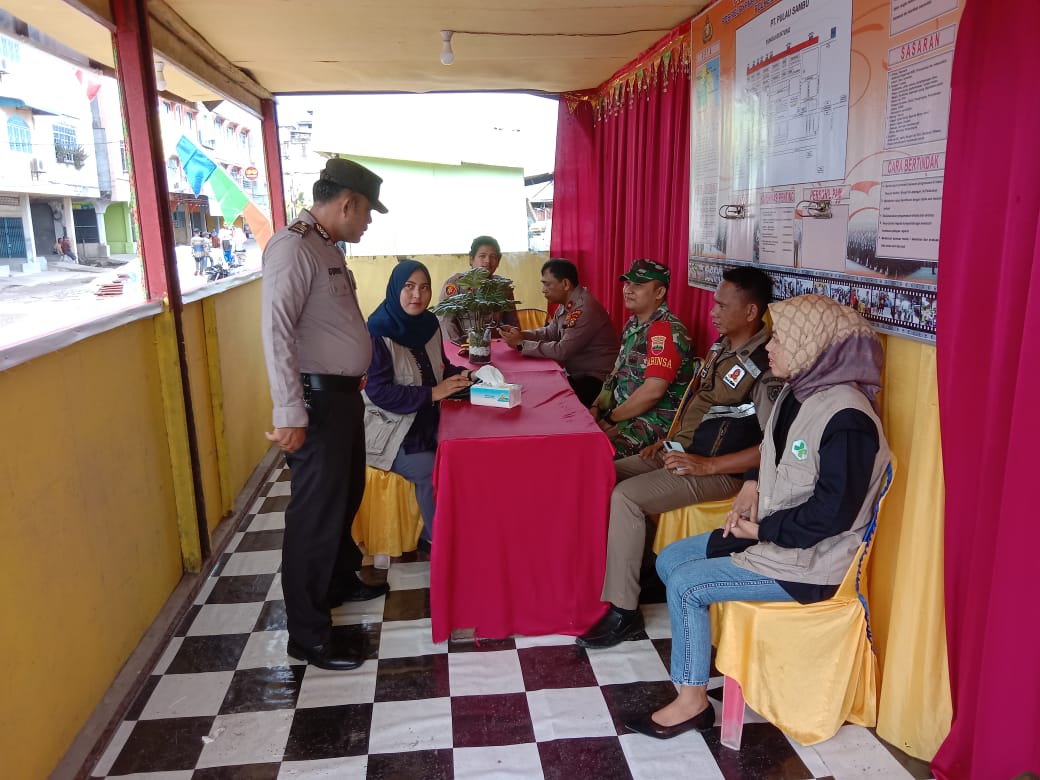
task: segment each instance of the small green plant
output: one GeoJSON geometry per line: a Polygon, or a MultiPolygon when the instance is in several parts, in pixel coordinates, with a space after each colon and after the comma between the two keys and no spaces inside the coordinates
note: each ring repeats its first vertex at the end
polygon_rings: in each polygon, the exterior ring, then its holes
{"type": "Polygon", "coordinates": [[[496,315],[513,308],[519,302],[512,298],[512,281],[504,276],[492,275],[484,268],[473,268],[458,278],[455,283],[459,291],[429,309],[437,316],[454,316],[468,337],[470,346],[484,344],[484,333],[496,315]]]}
{"type": "Polygon", "coordinates": [[[56,141],[55,146],[55,150],[56,162],[64,164],[71,164],[78,170],[83,168],[89,155],[83,146],[68,146],[56,141]]]}

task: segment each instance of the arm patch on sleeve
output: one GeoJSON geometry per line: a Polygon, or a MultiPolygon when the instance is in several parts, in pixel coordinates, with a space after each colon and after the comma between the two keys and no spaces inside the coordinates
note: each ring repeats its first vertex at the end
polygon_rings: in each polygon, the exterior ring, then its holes
{"type": "Polygon", "coordinates": [[[670,323],[666,321],[652,322],[647,332],[647,344],[645,378],[660,378],[670,383],[675,380],[679,369],[680,361],[679,353],[672,336],[672,331],[670,323]]]}

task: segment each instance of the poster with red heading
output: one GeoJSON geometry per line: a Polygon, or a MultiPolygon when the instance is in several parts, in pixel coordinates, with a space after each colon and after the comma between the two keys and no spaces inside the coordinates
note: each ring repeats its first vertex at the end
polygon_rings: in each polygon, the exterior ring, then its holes
{"type": "MultiPolygon", "coordinates": [[[[841,293],[858,281],[890,290],[885,300],[933,294],[938,272],[938,246],[954,46],[962,7],[958,0],[779,0],[735,0],[716,4],[692,20],[690,283],[707,288],[722,273],[712,265],[750,264],[830,283],[841,293]]],[[[934,331],[934,306],[912,303],[908,317],[901,317],[893,329],[903,333],[914,319],[926,337],[934,331]]]]}

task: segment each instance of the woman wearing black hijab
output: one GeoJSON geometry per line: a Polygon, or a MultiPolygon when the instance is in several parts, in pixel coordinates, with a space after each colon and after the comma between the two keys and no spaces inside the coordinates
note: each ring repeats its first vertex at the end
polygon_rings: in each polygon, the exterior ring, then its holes
{"type": "Polygon", "coordinates": [[[385,299],[370,316],[368,324],[373,348],[365,391],[366,409],[365,427],[368,465],[397,473],[414,484],[423,524],[420,546],[428,550],[431,543],[434,508],[432,480],[439,416],[438,402],[471,384],[470,371],[450,364],[445,356],[437,318],[428,311],[432,295],[430,275],[426,267],[415,260],[403,260],[390,275],[385,299]]]}

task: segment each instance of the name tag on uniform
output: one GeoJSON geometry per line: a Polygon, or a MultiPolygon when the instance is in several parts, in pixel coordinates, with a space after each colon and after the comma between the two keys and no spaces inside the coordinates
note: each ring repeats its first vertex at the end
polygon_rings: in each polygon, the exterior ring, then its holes
{"type": "Polygon", "coordinates": [[[738,365],[733,367],[723,378],[725,383],[732,388],[736,388],[740,382],[747,373],[745,369],[738,365]]]}

